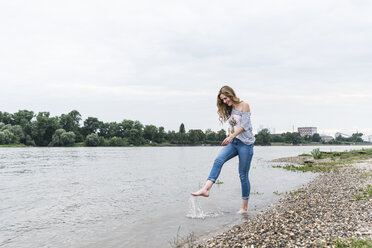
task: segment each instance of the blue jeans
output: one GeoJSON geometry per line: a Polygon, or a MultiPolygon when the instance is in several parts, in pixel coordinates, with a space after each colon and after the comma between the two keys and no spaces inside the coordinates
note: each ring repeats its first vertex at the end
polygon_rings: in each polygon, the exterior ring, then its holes
{"type": "Polygon", "coordinates": [[[221,171],[223,164],[229,160],[237,155],[239,156],[239,174],[241,183],[242,195],[242,199],[249,199],[250,193],[250,184],[248,175],[253,154],[253,144],[251,145],[244,144],[243,142],[236,138],[234,138],[227,146],[223,147],[219,154],[215,160],[208,179],[215,183],[221,171]]]}

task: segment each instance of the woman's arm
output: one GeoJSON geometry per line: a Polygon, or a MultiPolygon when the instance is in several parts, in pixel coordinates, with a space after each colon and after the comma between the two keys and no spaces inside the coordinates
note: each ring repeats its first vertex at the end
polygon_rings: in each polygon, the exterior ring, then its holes
{"type": "Polygon", "coordinates": [[[228,145],[234,138],[244,131],[245,130],[241,127],[239,127],[234,131],[235,132],[229,135],[231,136],[229,136],[223,141],[221,145],[224,146],[228,145]]]}

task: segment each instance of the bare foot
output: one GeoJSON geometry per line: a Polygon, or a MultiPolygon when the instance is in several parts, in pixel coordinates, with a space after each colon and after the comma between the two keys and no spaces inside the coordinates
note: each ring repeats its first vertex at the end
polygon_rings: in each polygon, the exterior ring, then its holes
{"type": "Polygon", "coordinates": [[[200,189],[199,191],[195,192],[191,192],[191,195],[196,196],[200,196],[209,197],[209,191],[204,189],[200,189]]]}
{"type": "Polygon", "coordinates": [[[248,214],[248,209],[242,209],[244,208],[241,209],[236,213],[241,214],[248,214]]]}

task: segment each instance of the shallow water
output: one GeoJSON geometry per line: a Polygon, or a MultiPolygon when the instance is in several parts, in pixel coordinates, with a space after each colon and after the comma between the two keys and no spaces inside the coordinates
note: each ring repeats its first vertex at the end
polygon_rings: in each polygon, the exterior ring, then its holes
{"type": "MultiPolygon", "coordinates": [[[[198,235],[210,231],[219,229],[227,224],[239,223],[243,218],[235,213],[240,208],[240,185],[236,158],[226,163],[219,179],[223,183],[213,187],[209,198],[198,198],[190,197],[189,192],[196,190],[203,185],[220,147],[148,147],[144,148],[0,148],[0,247],[58,247],[169,247],[169,242],[175,238],[178,231],[181,236],[193,232],[198,235]]],[[[249,217],[263,210],[270,204],[279,199],[280,195],[299,187],[314,178],[315,174],[290,172],[272,167],[271,159],[287,156],[292,156],[311,151],[314,147],[305,146],[289,147],[255,147],[255,153],[250,172],[251,188],[251,197],[249,203],[249,217]]],[[[326,151],[342,151],[360,147],[321,146],[320,149],[326,151]]]]}

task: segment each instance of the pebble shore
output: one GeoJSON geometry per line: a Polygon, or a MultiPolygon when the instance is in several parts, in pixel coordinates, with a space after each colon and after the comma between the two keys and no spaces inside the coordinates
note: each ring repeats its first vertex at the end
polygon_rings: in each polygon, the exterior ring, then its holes
{"type": "Polygon", "coordinates": [[[194,246],[198,248],[209,247],[246,247],[250,248],[257,247],[333,247],[337,240],[349,241],[353,238],[360,239],[372,239],[372,199],[368,197],[359,197],[368,184],[372,185],[372,160],[368,160],[361,163],[346,164],[334,171],[319,174],[312,182],[301,188],[290,193],[286,193],[279,203],[263,213],[247,219],[244,223],[234,226],[228,231],[207,240],[201,241],[194,246]]]}

